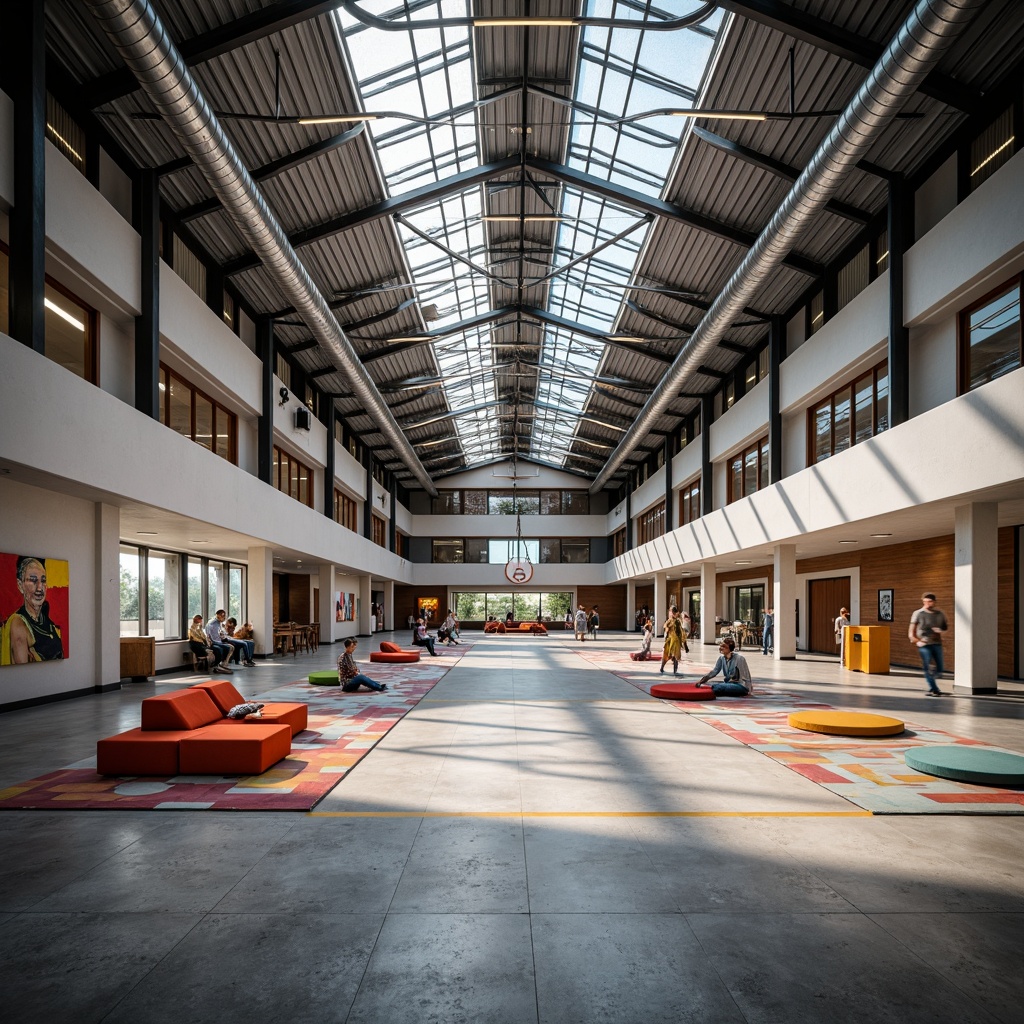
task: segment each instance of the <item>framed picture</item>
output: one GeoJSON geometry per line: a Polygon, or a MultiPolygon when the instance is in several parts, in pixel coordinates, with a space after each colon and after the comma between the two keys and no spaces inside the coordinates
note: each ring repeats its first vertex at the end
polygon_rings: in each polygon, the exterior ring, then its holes
{"type": "Polygon", "coordinates": [[[881,622],[890,622],[894,621],[894,589],[878,589],[878,620],[881,622]]]}
{"type": "Polygon", "coordinates": [[[69,655],[69,564],[66,560],[31,554],[0,553],[0,665],[30,664],[68,659],[69,655]]]}

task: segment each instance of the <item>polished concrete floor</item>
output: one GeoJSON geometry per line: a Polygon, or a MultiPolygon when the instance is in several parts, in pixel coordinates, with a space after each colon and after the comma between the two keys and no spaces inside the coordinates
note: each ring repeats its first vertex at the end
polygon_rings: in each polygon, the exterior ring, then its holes
{"type": "MultiPolygon", "coordinates": [[[[62,1022],[383,1022],[582,1022],[1022,1022],[1024,1012],[1024,816],[849,816],[853,805],[580,658],[580,644],[554,634],[549,639],[489,637],[481,641],[312,813],[0,811],[0,1012],[6,1022],[62,1022]]],[[[926,724],[1024,752],[1023,688],[1009,684],[997,697],[926,699],[919,672],[877,677],[842,672],[831,658],[778,663],[751,654],[756,679],[845,708],[887,709],[926,724]]],[[[96,738],[137,724],[141,697],[192,678],[180,675],[98,696],[0,715],[0,788],[91,755],[96,738]]],[[[272,659],[232,677],[247,696],[333,663],[339,650],[328,646],[315,655],[272,659]]],[[[597,644],[602,650],[633,650],[637,637],[607,633],[597,644]]]]}

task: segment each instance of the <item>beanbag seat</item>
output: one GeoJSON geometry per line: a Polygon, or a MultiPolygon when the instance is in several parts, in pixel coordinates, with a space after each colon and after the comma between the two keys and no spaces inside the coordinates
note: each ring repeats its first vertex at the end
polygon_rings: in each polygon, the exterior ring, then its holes
{"type": "Polygon", "coordinates": [[[904,755],[906,764],[915,770],[943,778],[984,785],[1012,787],[1024,785],[1024,757],[1018,754],[987,748],[957,745],[931,745],[906,750],[904,755]]]}
{"type": "Polygon", "coordinates": [[[398,652],[390,651],[371,652],[369,658],[370,662],[375,663],[388,663],[392,664],[407,663],[415,663],[420,661],[420,651],[406,651],[401,649],[398,652]]]}
{"type": "Polygon", "coordinates": [[[330,686],[340,686],[339,677],[337,670],[331,670],[327,671],[315,671],[308,674],[308,682],[313,685],[330,686]]]}
{"type": "Polygon", "coordinates": [[[650,692],[653,697],[678,701],[703,701],[716,699],[715,692],[708,687],[697,687],[692,683],[658,683],[651,686],[650,692]]]}
{"type": "MultiPolygon", "coordinates": [[[[307,728],[308,720],[308,706],[303,703],[272,702],[264,704],[260,718],[226,719],[227,722],[274,724],[288,724],[294,737],[307,728]]],[[[191,688],[205,690],[225,717],[234,706],[244,703],[244,699],[237,689],[228,681],[221,680],[201,683],[191,688]]]]}
{"type": "Polygon", "coordinates": [[[179,746],[179,771],[183,774],[225,774],[260,775],[290,752],[292,733],[287,725],[250,724],[241,729],[236,723],[211,726],[181,738],[179,746]]]}
{"type": "Polygon", "coordinates": [[[897,735],[905,731],[905,724],[901,720],[876,714],[851,712],[810,710],[790,713],[788,717],[788,723],[791,727],[807,731],[826,734],[846,736],[886,736],[897,735]]]}
{"type": "Polygon", "coordinates": [[[384,641],[380,643],[379,651],[386,653],[400,653],[404,650],[399,645],[389,641],[384,641]]]}

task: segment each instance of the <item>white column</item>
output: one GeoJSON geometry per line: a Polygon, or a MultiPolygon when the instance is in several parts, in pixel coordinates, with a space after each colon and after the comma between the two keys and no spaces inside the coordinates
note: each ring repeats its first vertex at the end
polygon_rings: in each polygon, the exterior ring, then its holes
{"type": "Polygon", "coordinates": [[[372,590],[372,577],[368,575],[359,575],[358,580],[358,600],[357,631],[359,636],[364,637],[370,636],[370,609],[372,590]]]}
{"type": "Polygon", "coordinates": [[[320,642],[327,644],[336,642],[338,638],[337,631],[341,624],[336,622],[336,611],[335,592],[338,588],[336,584],[333,564],[319,564],[319,607],[317,611],[317,616],[320,623],[320,642]]]}
{"type": "Polygon", "coordinates": [[[394,582],[387,579],[384,583],[384,625],[385,629],[390,631],[395,629],[394,612],[394,582]]]}
{"type": "Polygon", "coordinates": [[[664,634],[664,624],[667,618],[668,611],[667,606],[667,575],[663,573],[654,573],[654,593],[652,615],[654,622],[654,635],[659,636],[664,634]]]}
{"type": "MultiPolygon", "coordinates": [[[[960,693],[995,693],[997,684],[999,629],[997,598],[998,557],[997,508],[996,503],[973,503],[955,508],[954,600],[953,623],[955,642],[955,666],[946,665],[947,671],[954,668],[954,691],[960,693]]],[[[937,603],[942,608],[944,598],[937,603]]],[[[951,613],[946,605],[947,617],[951,613]]]]}
{"type": "Polygon", "coordinates": [[[718,614],[717,597],[717,567],[715,562],[711,561],[701,562],[700,607],[700,616],[701,644],[717,646],[717,633],[716,618],[718,614]]]}
{"type": "Polygon", "coordinates": [[[796,611],[796,547],[792,544],[778,544],[774,549],[773,605],[775,614],[774,637],[774,659],[787,661],[796,657],[796,632],[797,628],[796,611]]]}
{"type": "Polygon", "coordinates": [[[98,691],[120,688],[120,635],[115,625],[120,619],[120,510],[112,505],[97,503],[94,508],[95,591],[94,595],[95,655],[94,688],[98,691]]]}
{"type": "Polygon", "coordinates": [[[261,655],[273,654],[273,550],[269,546],[249,547],[247,558],[247,598],[248,619],[252,622],[256,646],[255,653],[261,655]]]}
{"type": "Polygon", "coordinates": [[[626,587],[627,592],[626,615],[626,623],[625,628],[629,631],[634,631],[636,628],[636,584],[632,581],[628,581],[626,587]]]}

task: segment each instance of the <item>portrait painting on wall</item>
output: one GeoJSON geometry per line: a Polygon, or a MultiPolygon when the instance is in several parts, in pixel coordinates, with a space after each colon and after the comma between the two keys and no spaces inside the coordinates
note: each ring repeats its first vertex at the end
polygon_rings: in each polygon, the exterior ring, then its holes
{"type": "Polygon", "coordinates": [[[894,621],[894,589],[879,589],[878,594],[878,620],[881,622],[890,622],[894,621]]]}
{"type": "Polygon", "coordinates": [[[0,553],[0,665],[27,664],[68,659],[69,651],[69,562],[40,555],[0,553]]]}

